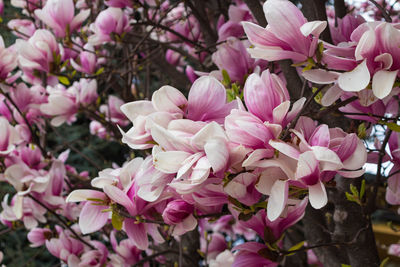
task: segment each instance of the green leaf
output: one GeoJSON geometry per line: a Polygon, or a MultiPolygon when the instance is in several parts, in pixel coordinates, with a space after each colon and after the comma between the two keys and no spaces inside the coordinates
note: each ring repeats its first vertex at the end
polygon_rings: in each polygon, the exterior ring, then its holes
{"type": "Polygon", "coordinates": [[[288,251],[294,251],[299,249],[303,247],[305,242],[306,241],[302,241],[298,243],[290,248],[288,251]]]}
{"type": "Polygon", "coordinates": [[[387,262],[388,264],[389,258],[390,257],[387,257],[381,262],[380,267],[382,267],[386,266],[387,262]]]}
{"type": "Polygon", "coordinates": [[[358,126],[358,129],[357,134],[360,139],[365,139],[367,135],[366,134],[366,127],[364,122],[362,123],[358,126]]]}
{"type": "Polygon", "coordinates": [[[58,80],[63,84],[68,86],[69,84],[70,86],[70,82],[68,78],[64,76],[58,76],[58,80]]]}
{"type": "Polygon", "coordinates": [[[383,122],[383,124],[387,125],[387,127],[393,131],[398,132],[400,132],[400,125],[395,124],[397,123],[389,122],[383,122]]]}
{"type": "Polygon", "coordinates": [[[350,184],[350,189],[352,193],[355,197],[359,197],[359,193],[357,187],[352,184],[350,184]]]}
{"type": "Polygon", "coordinates": [[[222,71],[222,74],[223,78],[222,83],[225,87],[229,87],[230,83],[231,85],[231,80],[228,73],[224,68],[222,71]]]}
{"type": "Polygon", "coordinates": [[[365,180],[366,179],[362,180],[362,182],[360,190],[360,199],[362,199],[364,195],[365,191],[365,184],[366,184],[365,180]]]}
{"type": "Polygon", "coordinates": [[[341,264],[341,267],[351,267],[351,265],[345,264],[341,264]]]}
{"type": "Polygon", "coordinates": [[[98,69],[95,74],[96,76],[102,74],[104,71],[104,67],[102,67],[98,69]]]}
{"type": "Polygon", "coordinates": [[[114,212],[112,213],[112,217],[111,219],[112,225],[116,230],[120,230],[122,229],[122,225],[124,220],[125,219],[116,212],[114,212]]]}
{"type": "Polygon", "coordinates": [[[345,193],[347,200],[354,202],[356,202],[357,201],[352,194],[351,194],[347,192],[345,192],[345,193]]]}

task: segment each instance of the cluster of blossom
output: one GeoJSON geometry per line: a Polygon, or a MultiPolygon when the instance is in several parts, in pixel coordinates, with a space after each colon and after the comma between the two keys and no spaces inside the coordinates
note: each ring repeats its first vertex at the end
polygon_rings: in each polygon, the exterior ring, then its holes
{"type": "MultiPolygon", "coordinates": [[[[400,178],[399,133],[394,131],[387,140],[391,154],[379,159],[382,143],[376,142],[376,150],[368,155],[364,143],[356,134],[333,128],[302,115],[309,102],[305,97],[294,100],[290,98],[285,79],[275,61],[290,59],[309,85],[317,85],[322,89],[319,103],[327,108],[343,102],[348,104],[337,108],[346,116],[372,125],[387,120],[396,121],[398,114],[398,83],[400,32],[397,24],[379,21],[368,22],[351,14],[336,20],[330,14],[328,23],[333,43],[320,40],[320,35],[327,27],[327,21],[307,21],[295,5],[285,0],[269,0],[263,5],[268,27],[258,26],[246,4],[239,0],[230,5],[226,16],[221,15],[216,26],[217,46],[210,58],[218,69],[210,72],[198,71],[187,63],[193,58],[206,64],[208,54],[197,47],[207,39],[202,33],[201,24],[185,4],[174,1],[139,1],[138,6],[129,0],[90,1],[56,0],[14,1],[10,3],[28,17],[10,20],[7,25],[18,39],[9,48],[0,40],[0,180],[9,184],[16,190],[14,195],[7,194],[2,201],[1,222],[12,229],[20,222],[29,230],[28,239],[33,247],[45,246],[51,254],[70,266],[130,266],[157,252],[156,247],[174,238],[178,240],[188,232],[199,231],[201,238],[200,255],[208,266],[276,266],[289,253],[283,245],[283,232],[303,218],[308,203],[317,210],[328,204],[327,190],[335,176],[354,178],[363,176],[365,162],[392,161],[394,165],[389,174],[386,201],[393,205],[400,205],[400,178]],[[123,50],[126,40],[135,37],[131,30],[137,21],[136,12],[153,17],[154,26],[168,31],[147,30],[151,39],[167,45],[166,61],[187,75],[192,84],[187,98],[179,89],[166,85],[155,91],[150,100],[139,100],[126,103],[119,97],[101,90],[97,78],[105,72],[110,53],[107,46],[123,50]],[[130,158],[122,165],[102,170],[93,180],[87,171],[80,172],[66,162],[70,152],[66,151],[57,156],[46,149],[44,140],[46,129],[76,122],[79,114],[87,115],[91,119],[89,132],[105,140],[121,137],[123,143],[147,156],[130,158]],[[119,131],[110,131],[110,125],[118,125],[119,131]],[[51,215],[57,223],[48,219],[51,215]]],[[[163,264],[167,259],[161,253],[153,259],[163,264]]],[[[139,57],[150,57],[147,51],[140,51],[139,57]]],[[[310,250],[309,260],[316,258],[310,250]]]]}

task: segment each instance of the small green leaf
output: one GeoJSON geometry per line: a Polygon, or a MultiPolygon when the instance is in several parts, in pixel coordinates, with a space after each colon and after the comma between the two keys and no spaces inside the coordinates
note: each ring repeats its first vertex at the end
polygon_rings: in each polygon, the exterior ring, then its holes
{"type": "Polygon", "coordinates": [[[395,124],[397,123],[389,122],[384,122],[383,124],[387,125],[387,127],[393,131],[398,132],[400,132],[400,125],[395,124]]]}
{"type": "Polygon", "coordinates": [[[356,200],[353,195],[347,192],[345,192],[345,193],[347,200],[354,202],[356,202],[356,200]]]}
{"type": "Polygon", "coordinates": [[[367,135],[366,134],[366,127],[364,122],[362,123],[358,126],[358,129],[357,134],[360,139],[365,139],[367,135]]]}
{"type": "Polygon", "coordinates": [[[345,264],[341,264],[341,267],[351,267],[351,265],[345,264]]]}
{"type": "Polygon", "coordinates": [[[58,80],[63,84],[68,86],[69,84],[70,86],[70,82],[68,78],[64,76],[58,76],[58,80]]]}
{"type": "Polygon", "coordinates": [[[231,83],[231,80],[228,73],[224,68],[222,71],[222,74],[223,78],[222,83],[225,87],[229,87],[231,83]]]}
{"type": "Polygon", "coordinates": [[[359,193],[357,187],[352,184],[350,184],[350,189],[354,197],[359,197],[359,193]]]}
{"type": "Polygon", "coordinates": [[[362,180],[362,182],[360,190],[360,199],[362,199],[364,195],[365,191],[365,184],[366,184],[365,180],[366,179],[362,180]]]}
{"type": "Polygon", "coordinates": [[[111,219],[112,225],[116,230],[120,230],[122,229],[122,225],[124,220],[124,218],[117,213],[115,212],[112,213],[112,217],[111,219]]]}
{"type": "Polygon", "coordinates": [[[302,241],[298,243],[290,248],[288,251],[294,251],[299,249],[303,247],[305,242],[306,241],[302,241]]]}
{"type": "Polygon", "coordinates": [[[96,76],[102,74],[104,71],[104,67],[102,67],[98,69],[95,74],[96,76]]]}

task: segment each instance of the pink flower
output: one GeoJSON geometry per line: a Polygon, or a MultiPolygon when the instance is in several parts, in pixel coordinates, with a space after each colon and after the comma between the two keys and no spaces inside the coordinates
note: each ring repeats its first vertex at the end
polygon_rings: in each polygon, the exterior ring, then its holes
{"type": "Polygon", "coordinates": [[[318,37],[327,25],[327,21],[319,21],[307,22],[300,10],[292,3],[288,1],[274,0],[270,1],[266,1],[264,5],[264,12],[269,25],[265,29],[248,21],[242,23],[249,40],[255,47],[248,50],[252,57],[265,59],[269,61],[274,61],[284,59],[291,59],[297,62],[304,61],[309,57],[313,57],[315,53],[318,37]]]}
{"type": "Polygon", "coordinates": [[[59,48],[55,38],[52,33],[47,30],[41,30],[37,30],[32,37],[27,41],[19,39],[16,40],[16,48],[18,52],[19,56],[18,55],[19,65],[24,69],[34,69],[42,71],[48,73],[52,71],[51,63],[55,61],[55,56],[59,55],[59,48]]]}
{"type": "Polygon", "coordinates": [[[79,56],[75,59],[71,59],[71,63],[72,67],[78,71],[89,74],[93,74],[95,72],[97,64],[97,60],[96,55],[94,49],[90,44],[86,44],[84,47],[84,51],[80,52],[79,56]]]}
{"type": "Polygon", "coordinates": [[[197,223],[196,219],[193,215],[194,208],[192,205],[181,199],[177,199],[179,200],[174,200],[168,203],[165,209],[162,214],[163,219],[167,224],[171,225],[175,225],[172,235],[176,236],[180,236],[187,232],[192,230],[196,227],[197,223]]]}
{"type": "Polygon", "coordinates": [[[36,29],[34,24],[32,21],[25,19],[13,19],[8,22],[7,26],[12,30],[13,34],[23,39],[27,39],[35,33],[36,29]]]}
{"type": "Polygon", "coordinates": [[[16,147],[16,146],[21,140],[19,135],[16,129],[12,126],[9,123],[4,117],[0,117],[0,156],[5,156],[12,152],[16,147]]]}
{"type": "Polygon", "coordinates": [[[129,25],[129,17],[119,8],[110,7],[100,12],[95,21],[91,26],[91,29],[94,33],[94,35],[89,36],[89,43],[93,45],[97,45],[112,41],[115,35],[119,36],[119,38],[122,38],[124,33],[129,32],[131,28],[129,25]]]}
{"type": "Polygon", "coordinates": [[[217,51],[213,53],[212,58],[213,62],[217,65],[220,70],[226,70],[230,77],[231,81],[236,82],[242,83],[246,77],[247,74],[254,69],[257,65],[266,65],[264,60],[263,64],[259,60],[257,61],[251,58],[245,49],[250,45],[248,42],[242,41],[232,37],[229,37],[226,42],[222,44],[217,47],[217,51]]]}
{"type": "Polygon", "coordinates": [[[194,207],[185,201],[180,199],[176,200],[174,200],[168,203],[162,215],[162,216],[164,220],[167,224],[174,225],[180,223],[191,215],[192,215],[193,211],[194,211],[194,207]]]}
{"type": "Polygon", "coordinates": [[[51,230],[46,228],[34,228],[29,232],[27,236],[28,240],[33,244],[29,245],[32,247],[37,247],[41,246],[45,244],[46,240],[48,240],[51,238],[52,234],[51,230]]]}
{"type": "Polygon", "coordinates": [[[34,14],[48,26],[54,30],[57,37],[64,37],[70,34],[80,26],[84,20],[88,17],[90,13],[90,9],[84,10],[74,17],[74,4],[73,0],[65,0],[61,1],[55,0],[48,0],[43,8],[44,9],[36,9],[34,14]]]}
{"type": "Polygon", "coordinates": [[[108,6],[115,7],[119,8],[132,7],[132,3],[131,0],[109,0],[105,1],[108,6]]]}
{"type": "Polygon", "coordinates": [[[17,65],[17,56],[15,52],[9,48],[5,48],[5,45],[2,37],[0,35],[0,80],[4,80],[8,77],[12,70],[14,70],[17,65]]]}

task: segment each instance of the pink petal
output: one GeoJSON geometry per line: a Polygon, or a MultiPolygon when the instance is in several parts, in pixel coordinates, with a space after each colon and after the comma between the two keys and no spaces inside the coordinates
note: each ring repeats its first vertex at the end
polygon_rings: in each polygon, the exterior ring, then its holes
{"type": "Polygon", "coordinates": [[[136,214],[136,209],[132,202],[126,194],[126,193],[121,190],[115,186],[109,185],[105,185],[103,189],[106,195],[115,202],[125,207],[129,213],[133,216],[137,215],[136,214]]]}
{"type": "Polygon", "coordinates": [[[79,226],[83,235],[84,234],[92,233],[99,230],[106,224],[109,217],[109,212],[103,212],[101,211],[108,208],[108,206],[105,206],[93,205],[95,202],[88,201],[84,206],[81,211],[79,218],[79,226]]]}
{"type": "Polygon", "coordinates": [[[146,250],[148,246],[148,240],[146,227],[144,223],[138,223],[138,225],[134,219],[125,219],[124,222],[124,229],[128,236],[140,250],[146,250]]]}
{"type": "Polygon", "coordinates": [[[294,159],[298,159],[300,155],[300,153],[297,149],[290,145],[282,141],[278,140],[270,140],[269,143],[270,145],[281,153],[282,153],[294,159]]]}

